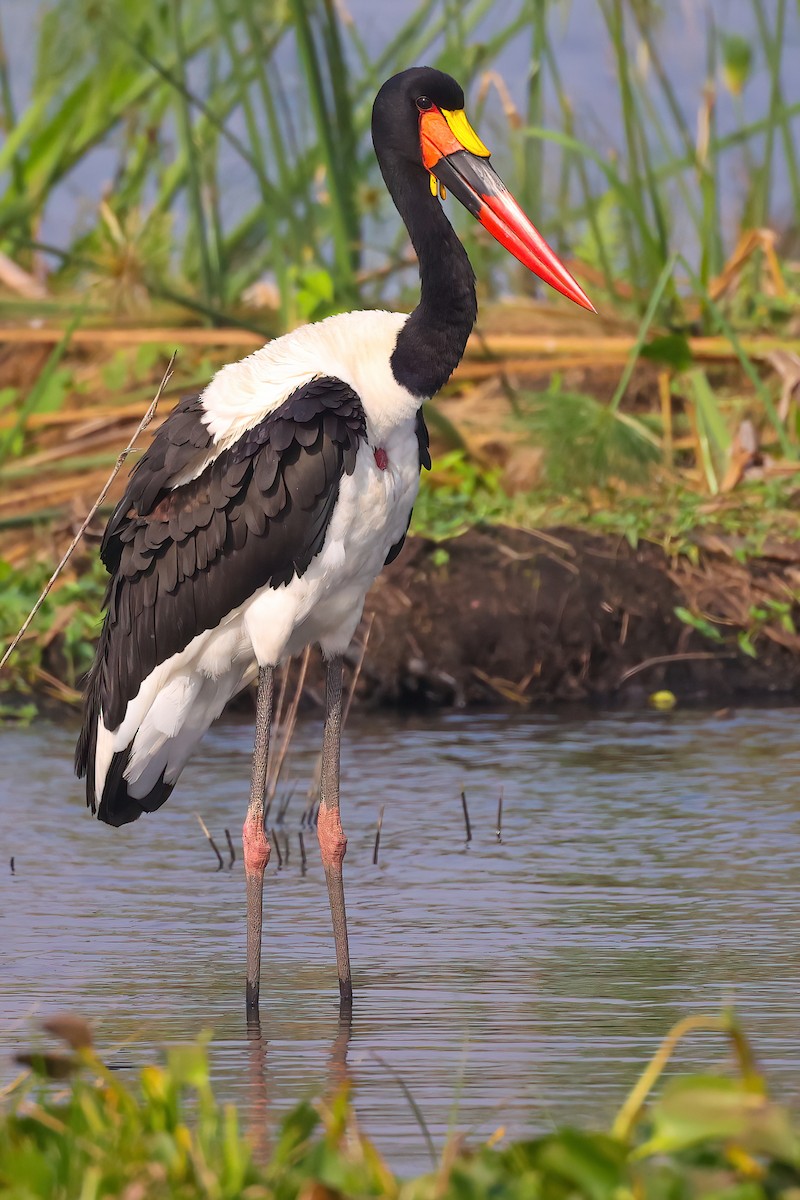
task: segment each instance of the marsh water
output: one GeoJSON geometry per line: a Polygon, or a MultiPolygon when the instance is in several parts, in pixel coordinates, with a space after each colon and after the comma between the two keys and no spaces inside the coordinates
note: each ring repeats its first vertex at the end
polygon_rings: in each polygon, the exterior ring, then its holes
{"type": "MultiPolygon", "coordinates": [[[[606,1124],[661,1035],[682,1015],[736,1005],[776,1092],[791,1103],[797,1100],[800,1030],[800,746],[797,709],[701,712],[528,715],[374,716],[350,721],[343,764],[348,903],[357,998],[351,1028],[340,1025],[326,891],[313,835],[306,832],[307,868],[303,874],[297,834],[319,739],[319,720],[306,718],[296,734],[290,772],[298,785],[278,834],[289,839],[289,863],[268,865],[261,1040],[248,1039],[243,1010],[244,919],[242,862],[220,871],[195,817],[201,814],[225,853],[225,826],[238,838],[246,800],[252,722],[239,718],[216,726],[163,811],[119,832],[89,820],[70,766],[75,729],[46,723],[0,733],[0,1080],[11,1078],[13,1050],[28,1044],[37,1019],[64,1009],[91,1018],[105,1060],[128,1076],[168,1046],[213,1029],[211,1060],[218,1093],[274,1120],[299,1097],[318,1095],[347,1069],[364,1126],[401,1171],[426,1167],[425,1140],[397,1079],[410,1090],[438,1145],[451,1125],[481,1137],[504,1125],[510,1137],[566,1120],[606,1124]],[[371,860],[380,805],[386,810],[377,868],[371,860]],[[460,797],[465,788],[474,837],[467,845],[460,797]],[[496,838],[497,800],[503,790],[502,841],[496,838]]],[[[709,1035],[691,1042],[677,1065],[714,1066],[726,1060],[721,1044],[709,1035]]]]}

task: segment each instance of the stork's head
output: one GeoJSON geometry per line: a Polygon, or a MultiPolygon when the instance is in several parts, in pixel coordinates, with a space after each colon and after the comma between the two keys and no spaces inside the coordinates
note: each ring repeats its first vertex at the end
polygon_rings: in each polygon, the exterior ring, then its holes
{"type": "Polygon", "coordinates": [[[448,191],[477,218],[496,239],[537,276],[582,307],[595,311],[586,295],[519,206],[489,162],[490,153],[471,126],[464,111],[464,92],[454,78],[434,68],[415,67],[393,76],[380,89],[373,108],[372,125],[373,142],[380,159],[388,152],[427,173],[432,194],[443,199],[448,191]]]}

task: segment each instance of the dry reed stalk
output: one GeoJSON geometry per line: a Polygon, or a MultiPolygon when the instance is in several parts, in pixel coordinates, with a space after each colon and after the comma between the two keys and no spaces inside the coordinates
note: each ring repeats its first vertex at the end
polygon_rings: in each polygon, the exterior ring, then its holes
{"type": "Polygon", "coordinates": [[[94,435],[78,448],[64,443],[60,445],[37,451],[23,458],[10,468],[3,471],[4,479],[24,478],[28,473],[37,471],[39,467],[59,464],[87,456],[91,453],[93,457],[105,457],[112,464],[117,455],[109,444],[111,440],[108,435],[100,436],[94,435]]]}
{"type": "MultiPolygon", "coordinates": [[[[490,334],[476,333],[470,337],[466,351],[467,358],[477,357],[515,355],[545,357],[563,356],[595,359],[599,354],[627,358],[636,343],[635,336],[614,334],[597,336],[550,334],[490,334]]],[[[104,344],[119,346],[166,342],[186,345],[259,347],[271,339],[237,328],[206,329],[197,327],[175,328],[86,329],[74,330],[72,341],[77,344],[104,344]]],[[[56,344],[63,335],[63,328],[32,328],[25,326],[4,327],[0,324],[0,343],[56,344]]],[[[750,357],[762,357],[778,348],[800,352],[800,339],[759,335],[740,339],[743,349],[750,357]]],[[[722,335],[689,338],[690,347],[696,359],[727,359],[736,357],[729,341],[722,335]]]]}
{"type": "Polygon", "coordinates": [[[60,702],[73,705],[80,701],[81,693],[40,666],[35,668],[34,674],[37,681],[44,684],[44,692],[60,702]]]}
{"type": "MultiPolygon", "coordinates": [[[[628,357],[637,343],[634,336],[611,335],[598,337],[572,336],[498,334],[485,336],[479,340],[474,334],[467,346],[467,356],[485,357],[489,354],[501,358],[508,355],[547,357],[566,356],[592,360],[603,355],[628,357]]],[[[689,337],[688,343],[693,356],[700,360],[729,360],[738,357],[729,340],[723,336],[689,337]]],[[[777,348],[797,352],[800,347],[800,339],[760,336],[740,338],[740,346],[749,357],[762,358],[777,348]]]]}
{"type": "Polygon", "coordinates": [[[344,709],[342,721],[343,728],[346,724],[353,700],[356,688],[364,662],[368,643],[375,616],[374,612],[370,614],[367,620],[367,625],[360,652],[352,677],[344,709]]]}
{"type": "Polygon", "coordinates": [[[270,776],[267,787],[267,799],[270,804],[274,798],[287,753],[295,730],[298,708],[306,676],[311,651],[311,647],[307,645],[303,655],[294,695],[287,714],[286,726],[276,759],[274,771],[270,771],[270,776]]]}
{"type": "Polygon", "coordinates": [[[26,523],[38,520],[46,520],[55,515],[64,518],[64,506],[74,505],[77,490],[91,494],[99,488],[107,477],[107,472],[103,471],[86,475],[81,473],[80,482],[73,476],[65,477],[57,482],[44,480],[37,486],[12,496],[0,498],[0,518],[5,518],[13,523],[15,518],[24,519],[26,523]],[[24,503],[26,512],[20,511],[24,503]]]}
{"type": "MultiPolygon", "coordinates": [[[[122,346],[158,343],[209,346],[235,345],[250,348],[262,346],[268,338],[244,329],[233,327],[210,328],[190,327],[89,328],[85,327],[74,331],[71,341],[75,344],[122,346]]],[[[63,335],[63,327],[35,328],[27,326],[4,326],[0,324],[0,343],[45,345],[57,343],[63,335]]]]}
{"type": "MultiPolygon", "coordinates": [[[[99,406],[87,405],[79,408],[61,409],[46,413],[33,413],[26,418],[25,428],[26,432],[53,427],[68,426],[80,426],[86,423],[96,423],[104,426],[109,422],[138,419],[141,412],[141,404],[133,404],[110,406],[104,401],[99,406]]],[[[4,431],[15,426],[16,416],[11,414],[0,419],[0,431],[4,431]]]]}
{"type": "Polygon", "coordinates": [[[29,300],[45,300],[48,296],[48,292],[43,283],[2,252],[0,252],[0,283],[9,290],[29,300]]]}
{"type": "Polygon", "coordinates": [[[625,362],[625,355],[618,354],[605,356],[597,355],[590,359],[582,357],[557,358],[553,359],[542,357],[503,359],[498,358],[490,361],[463,360],[453,373],[452,380],[458,383],[476,383],[502,376],[509,380],[515,377],[530,378],[541,375],[549,375],[555,371],[564,371],[572,369],[602,368],[617,369],[625,362]]]}
{"type": "Polygon", "coordinates": [[[128,444],[118,457],[115,465],[103,488],[88,513],[55,570],[19,631],[0,660],[0,670],[4,666],[18,645],[65,566],[106,496],[113,482],[133,448],[137,438],[146,429],[155,413],[161,395],[172,374],[177,351],[174,351],[155,396],[128,444]]]}

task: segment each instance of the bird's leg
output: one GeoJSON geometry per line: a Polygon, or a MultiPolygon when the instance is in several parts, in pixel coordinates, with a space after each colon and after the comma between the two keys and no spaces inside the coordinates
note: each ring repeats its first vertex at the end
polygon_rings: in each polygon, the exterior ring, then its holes
{"type": "Polygon", "coordinates": [[[262,930],[262,908],[264,872],[270,856],[270,847],[264,828],[264,805],[273,699],[273,667],[259,667],[255,738],[249,806],[243,828],[243,845],[247,902],[247,953],[246,1004],[248,1016],[257,1016],[259,1002],[262,930]]]}
{"type": "Polygon", "coordinates": [[[328,661],[326,695],[326,711],[323,744],[320,793],[320,804],[317,827],[322,859],[328,888],[334,934],[341,1001],[344,1006],[352,1003],[352,984],[348,943],[342,868],[347,843],[341,824],[339,806],[340,747],[341,741],[343,660],[341,655],[335,655],[328,661]]]}

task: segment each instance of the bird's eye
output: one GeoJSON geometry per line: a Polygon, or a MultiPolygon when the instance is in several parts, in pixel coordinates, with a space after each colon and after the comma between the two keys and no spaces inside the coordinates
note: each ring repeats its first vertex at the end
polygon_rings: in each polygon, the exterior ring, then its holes
{"type": "Polygon", "coordinates": [[[422,96],[416,99],[417,108],[421,112],[430,111],[433,107],[433,102],[426,96],[422,96]]]}

